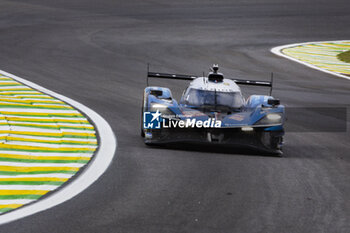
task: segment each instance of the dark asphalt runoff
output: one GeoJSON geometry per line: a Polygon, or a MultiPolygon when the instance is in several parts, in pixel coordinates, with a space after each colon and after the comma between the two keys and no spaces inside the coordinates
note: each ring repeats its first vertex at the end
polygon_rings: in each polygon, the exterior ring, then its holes
{"type": "MultiPolygon", "coordinates": [[[[330,232],[345,233],[350,232],[350,135],[349,127],[342,132],[287,132],[283,158],[232,150],[151,148],[144,145],[139,130],[142,95],[145,86],[146,64],[150,63],[153,71],[198,74],[202,74],[214,63],[218,63],[223,73],[235,77],[268,80],[271,71],[275,72],[275,88],[273,94],[288,107],[347,107],[349,116],[350,94],[350,81],[317,71],[270,53],[270,48],[285,44],[310,41],[350,39],[350,5],[348,0],[265,0],[209,1],[181,0],[177,1],[57,0],[1,0],[0,5],[0,68],[85,104],[103,116],[113,128],[118,140],[118,149],[112,164],[102,177],[78,196],[58,206],[31,216],[0,226],[0,232],[117,232],[138,233],[225,232],[326,233],[330,232]]],[[[152,84],[170,87],[178,98],[186,84],[182,81],[154,80],[152,84]]],[[[268,91],[259,89],[263,94],[268,91]]]]}

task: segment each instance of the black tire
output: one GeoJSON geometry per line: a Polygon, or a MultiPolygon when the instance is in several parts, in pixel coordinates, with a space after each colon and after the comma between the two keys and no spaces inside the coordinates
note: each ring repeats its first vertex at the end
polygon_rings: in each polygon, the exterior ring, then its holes
{"type": "Polygon", "coordinates": [[[271,137],[271,149],[275,150],[276,152],[273,154],[278,157],[283,157],[282,147],[280,145],[283,141],[283,137],[281,136],[277,136],[279,137],[271,137]]]}
{"type": "Polygon", "coordinates": [[[144,105],[143,107],[144,102],[144,98],[143,97],[141,112],[141,116],[140,131],[140,136],[144,138],[145,136],[144,130],[143,127],[143,119],[144,105]]]}

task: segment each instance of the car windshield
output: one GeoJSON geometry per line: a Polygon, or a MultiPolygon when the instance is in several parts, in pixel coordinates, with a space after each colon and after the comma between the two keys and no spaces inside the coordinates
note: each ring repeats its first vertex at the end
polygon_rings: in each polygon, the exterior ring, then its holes
{"type": "Polygon", "coordinates": [[[214,91],[202,90],[190,88],[185,94],[184,98],[185,104],[194,107],[204,107],[202,108],[209,107],[223,107],[232,109],[233,108],[241,108],[243,104],[243,98],[240,92],[224,92],[214,91]]]}

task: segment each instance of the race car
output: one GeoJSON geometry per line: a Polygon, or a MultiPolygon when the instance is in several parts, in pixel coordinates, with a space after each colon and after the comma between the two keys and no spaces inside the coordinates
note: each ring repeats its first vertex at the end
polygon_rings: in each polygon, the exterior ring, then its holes
{"type": "Polygon", "coordinates": [[[280,104],[280,100],[271,96],[272,88],[272,76],[270,81],[245,80],[232,78],[224,78],[223,74],[218,72],[219,66],[214,64],[208,75],[204,77],[199,77],[191,75],[185,75],[151,72],[147,71],[147,84],[149,78],[160,78],[182,80],[190,80],[189,86],[185,89],[179,102],[174,99],[169,88],[154,86],[147,86],[144,90],[142,113],[141,135],[146,145],[156,145],[174,143],[195,143],[215,145],[226,145],[235,147],[248,147],[274,154],[282,155],[285,115],[285,107],[280,104]],[[243,96],[239,85],[249,85],[271,87],[269,95],[252,95],[246,100],[243,96]]]}

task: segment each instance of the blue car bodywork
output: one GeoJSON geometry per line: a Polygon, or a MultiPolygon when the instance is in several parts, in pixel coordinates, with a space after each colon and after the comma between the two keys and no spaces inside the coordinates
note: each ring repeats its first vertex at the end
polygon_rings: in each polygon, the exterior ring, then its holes
{"type": "Polygon", "coordinates": [[[188,105],[183,95],[179,102],[173,98],[170,88],[152,86],[148,86],[144,90],[142,113],[141,133],[147,145],[157,144],[178,143],[202,143],[216,145],[223,145],[243,147],[249,147],[276,154],[282,154],[282,148],[284,131],[285,113],[285,107],[279,104],[279,101],[268,95],[251,95],[243,104],[239,109],[235,109],[222,111],[214,106],[213,109],[203,109],[188,105]],[[162,115],[161,120],[161,124],[159,128],[149,128],[145,123],[145,114],[154,113],[158,110],[162,115]],[[197,122],[206,122],[208,127],[195,127],[197,122]],[[179,125],[182,121],[184,127],[174,127],[175,123],[179,125]],[[220,122],[220,127],[213,127],[216,122],[220,122]]]}

